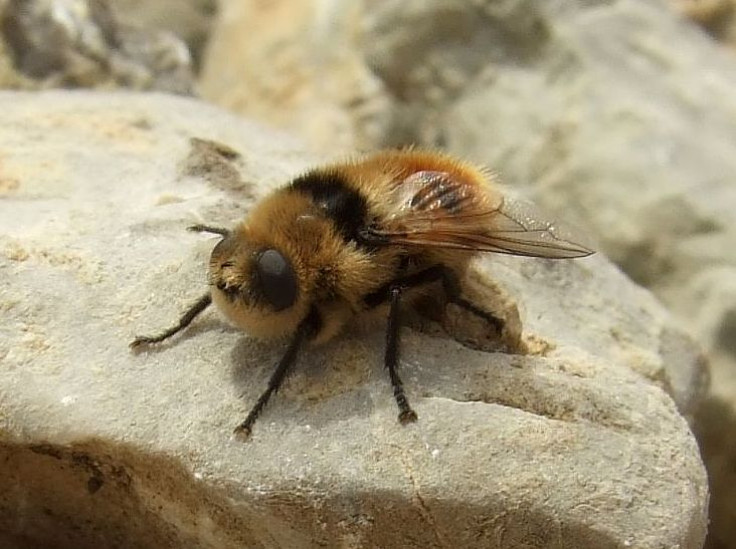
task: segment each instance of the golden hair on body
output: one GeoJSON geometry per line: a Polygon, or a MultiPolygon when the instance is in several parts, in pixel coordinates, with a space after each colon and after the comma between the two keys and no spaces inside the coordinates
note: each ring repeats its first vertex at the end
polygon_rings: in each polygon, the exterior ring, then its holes
{"type": "Polygon", "coordinates": [[[418,418],[408,402],[397,372],[400,305],[430,291],[443,290],[446,299],[502,329],[502,321],[463,297],[460,284],[470,259],[480,251],[559,259],[585,257],[593,251],[560,236],[556,226],[503,195],[485,171],[441,153],[412,150],[389,150],[311,170],[261,200],[241,223],[231,230],[198,225],[190,229],[220,234],[222,238],[212,251],[209,268],[211,290],[191,307],[176,326],[157,336],[136,338],[131,346],[160,342],[183,329],[212,302],[239,328],[260,339],[292,335],[290,346],[271,377],[268,387],[235,432],[244,437],[250,436],[254,422],[274,391],[278,390],[304,342],[318,344],[335,337],[346,324],[365,316],[388,315],[386,361],[402,424],[418,418]]]}

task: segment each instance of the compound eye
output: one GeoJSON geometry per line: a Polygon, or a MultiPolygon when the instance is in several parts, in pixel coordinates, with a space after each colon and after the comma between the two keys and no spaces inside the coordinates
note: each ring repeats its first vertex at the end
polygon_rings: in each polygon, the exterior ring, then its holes
{"type": "Polygon", "coordinates": [[[290,262],[278,251],[274,249],[267,249],[258,256],[256,263],[256,267],[258,279],[258,285],[262,294],[275,311],[286,309],[294,304],[297,294],[297,285],[296,276],[290,262]]]}

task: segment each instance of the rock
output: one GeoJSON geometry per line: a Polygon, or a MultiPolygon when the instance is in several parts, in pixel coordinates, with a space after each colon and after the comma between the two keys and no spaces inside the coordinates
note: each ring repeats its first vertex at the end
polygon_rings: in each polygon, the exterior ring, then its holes
{"type": "Polygon", "coordinates": [[[382,364],[382,331],[351,331],[323,347],[305,352],[294,374],[266,410],[248,444],[231,439],[231,433],[264,386],[285,345],[254,340],[227,326],[215,311],[207,311],[181,337],[137,355],[126,347],[134,334],[154,332],[171,324],[206,288],[205,266],[215,239],[182,230],[193,222],[229,225],[240,219],[252,201],[316,161],[287,138],[198,102],[168,96],[84,92],[6,93],[0,94],[0,190],[0,272],[5,283],[0,289],[0,458],[5,465],[0,481],[0,526],[5,542],[62,547],[519,547],[701,547],[706,529],[707,483],[697,446],[681,413],[690,414],[700,398],[704,370],[696,348],[649,293],[634,285],[601,255],[574,262],[487,256],[478,261],[466,286],[487,307],[519,319],[524,352],[509,354],[471,349],[434,330],[402,330],[402,376],[420,421],[405,428],[397,423],[396,408],[382,364]]]}
{"type": "Polygon", "coordinates": [[[358,48],[360,3],[350,2],[294,2],[290,0],[276,0],[268,3],[236,1],[222,1],[215,26],[205,56],[200,79],[200,91],[203,97],[229,109],[289,130],[305,138],[313,149],[350,152],[367,148],[376,143],[387,130],[385,112],[391,106],[381,84],[366,64],[358,48]]]}
{"type": "Polygon", "coordinates": [[[193,86],[190,55],[186,46],[172,34],[164,31],[149,31],[118,23],[106,0],[4,0],[0,7],[0,34],[3,42],[1,66],[12,66],[12,71],[3,70],[0,74],[2,87],[10,88],[83,87],[110,87],[115,86],[189,94],[193,86]]]}
{"type": "MultiPolygon", "coordinates": [[[[387,0],[359,13],[345,3],[310,3],[298,27],[315,29],[308,42],[300,31],[284,36],[283,27],[259,19],[263,33],[278,32],[281,49],[299,51],[308,59],[327,38],[355,29],[361,31],[340,51],[373,74],[380,99],[370,117],[371,127],[384,131],[369,144],[373,147],[411,143],[443,147],[489,166],[511,185],[524,187],[549,209],[561,212],[592,233],[604,251],[632,278],[652,290],[706,348],[712,362],[713,388],[702,415],[694,424],[713,472],[713,542],[736,549],[736,514],[732,504],[736,473],[724,464],[736,460],[736,450],[730,442],[736,421],[736,352],[734,335],[736,262],[736,187],[730,183],[736,168],[735,99],[736,57],[670,6],[655,0],[625,0],[598,2],[506,0],[466,2],[387,0]],[[334,24],[320,42],[316,15],[326,10],[334,24]]],[[[672,3],[722,41],[731,41],[734,0],[676,0],[672,3]]],[[[315,94],[295,112],[340,110],[334,118],[351,119],[355,111],[324,94],[315,94]]],[[[242,67],[245,53],[223,38],[214,40],[211,55],[242,67]]],[[[327,77],[316,71],[313,78],[294,83],[290,93],[301,98],[327,77]]],[[[265,81],[275,77],[266,56],[246,60],[265,81]]],[[[327,150],[355,140],[334,125],[331,133],[338,138],[323,145],[327,150]]],[[[234,78],[227,82],[228,94],[247,96],[249,85],[234,78]]],[[[245,98],[235,108],[253,113],[260,107],[245,98]]],[[[294,125],[314,143],[320,140],[294,117],[294,125]]],[[[222,37],[247,35],[242,26],[222,33],[222,37]]],[[[233,27],[238,19],[232,16],[226,23],[233,27]]],[[[274,119],[263,109],[258,116],[274,119]]],[[[278,120],[290,120],[282,110],[278,120]]]]}
{"type": "Polygon", "coordinates": [[[128,26],[145,28],[151,31],[165,30],[177,36],[186,43],[192,55],[195,66],[198,66],[209,36],[213,17],[216,13],[217,5],[216,0],[176,0],[151,2],[146,0],[115,0],[110,3],[110,7],[120,22],[128,26]]]}

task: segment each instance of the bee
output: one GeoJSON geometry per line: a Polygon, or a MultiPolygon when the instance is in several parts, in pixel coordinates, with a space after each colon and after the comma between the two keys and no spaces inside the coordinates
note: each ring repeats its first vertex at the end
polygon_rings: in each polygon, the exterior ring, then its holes
{"type": "Polygon", "coordinates": [[[460,283],[471,259],[479,253],[490,252],[555,259],[580,258],[594,251],[561,235],[557,225],[543,220],[523,205],[506,197],[491,175],[474,166],[444,154],[415,150],[389,150],[307,171],[260,201],[233,230],[197,224],[189,230],[218,234],[221,238],[211,253],[209,264],[210,290],[189,308],[176,325],[158,335],[134,338],[131,347],[161,342],[182,330],[212,303],[235,325],[256,338],[290,337],[290,343],[257,401],[235,431],[238,438],[248,438],[259,415],[271,397],[279,389],[305,344],[321,344],[334,337],[349,323],[363,317],[376,316],[386,319],[385,362],[402,425],[418,419],[409,403],[398,371],[400,310],[422,297],[443,296],[445,302],[457,305],[502,330],[504,322],[465,297],[460,283]]]}

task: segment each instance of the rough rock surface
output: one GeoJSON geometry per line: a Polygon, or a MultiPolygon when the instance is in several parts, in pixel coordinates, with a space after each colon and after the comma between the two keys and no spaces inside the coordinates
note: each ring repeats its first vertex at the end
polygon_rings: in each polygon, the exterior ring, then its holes
{"type": "Polygon", "coordinates": [[[227,326],[214,310],[206,313],[183,335],[157,349],[133,355],[126,346],[133,335],[166,328],[205,288],[205,264],[214,239],[182,230],[193,221],[229,225],[241,217],[251,201],[314,161],[287,139],[201,103],[164,96],[78,92],[6,93],[0,94],[0,311],[0,460],[5,464],[0,480],[0,542],[61,547],[560,547],[701,547],[706,529],[707,483],[698,448],[683,416],[695,408],[703,386],[703,363],[695,347],[648,293],[634,285],[601,255],[582,260],[557,262],[493,256],[481,259],[467,284],[487,306],[520,319],[526,353],[511,354],[477,351],[431,331],[403,330],[402,373],[420,421],[402,428],[381,361],[383,334],[354,332],[302,355],[299,367],[267,409],[248,444],[232,440],[229,435],[262,388],[284,346],[279,342],[257,342],[227,326]]]}
{"type": "MultiPolygon", "coordinates": [[[[304,32],[287,32],[267,11],[256,13],[260,32],[278,35],[281,51],[299,51],[305,59],[330,37],[351,30],[353,39],[345,42],[342,55],[371,69],[375,110],[359,111],[334,101],[331,94],[310,95],[311,104],[300,104],[299,112],[340,111],[332,117],[350,120],[359,112],[381,136],[364,134],[372,146],[407,143],[441,146],[490,166],[510,184],[529,187],[539,201],[595,232],[602,249],[634,279],[652,290],[704,345],[712,361],[713,390],[696,425],[713,480],[712,520],[714,541],[736,549],[735,446],[732,441],[736,423],[736,188],[732,179],[736,169],[736,57],[675,10],[676,6],[727,42],[734,11],[734,0],[658,0],[544,1],[517,0],[452,2],[441,0],[386,0],[359,11],[336,2],[312,2],[298,28],[313,30],[306,41],[304,32]],[[320,37],[318,21],[331,21],[330,34],[320,37]]],[[[229,61],[233,73],[245,64],[243,42],[252,38],[235,23],[239,12],[231,10],[227,29],[218,31],[209,55],[229,61]]],[[[243,81],[216,82],[217,72],[204,72],[205,86],[224,91],[209,98],[264,95],[243,81]]],[[[328,148],[361,140],[343,136],[344,126],[322,129],[319,136],[297,122],[299,131],[317,144],[332,133],[328,148]]],[[[266,80],[287,78],[271,68],[270,58],[247,55],[248,71],[266,80]]],[[[290,82],[289,96],[302,97],[327,77],[314,70],[314,78],[290,82]]],[[[253,112],[260,103],[244,100],[226,105],[253,112]]],[[[275,123],[295,120],[282,111],[275,123]]],[[[330,79],[350,77],[345,71],[330,79]]]]}

